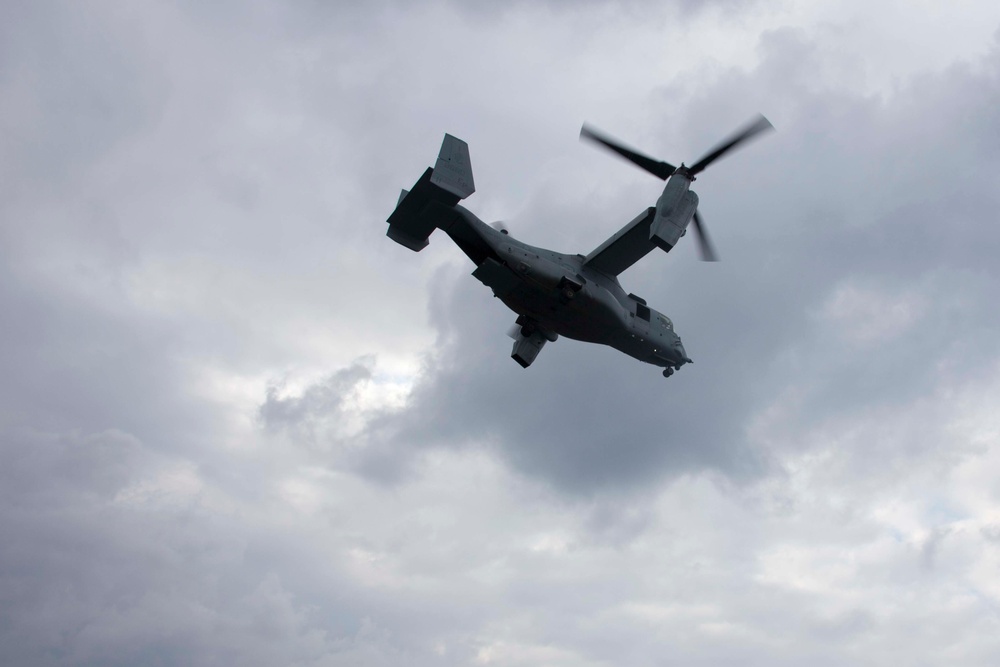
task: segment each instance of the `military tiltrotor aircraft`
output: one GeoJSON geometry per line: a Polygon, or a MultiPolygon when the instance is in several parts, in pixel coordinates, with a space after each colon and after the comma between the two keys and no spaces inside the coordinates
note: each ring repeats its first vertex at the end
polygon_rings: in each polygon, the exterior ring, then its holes
{"type": "Polygon", "coordinates": [[[478,267],[471,274],[486,285],[518,316],[511,335],[515,340],[511,357],[526,369],[532,363],[546,342],[562,337],[611,346],[639,360],[662,368],[666,378],[690,360],[669,318],[649,307],[644,299],[623,290],[617,276],[657,247],[669,253],[693,220],[703,259],[713,262],[716,258],[697,208],[698,196],[689,188],[698,174],[714,161],[753,136],[772,127],[762,115],[692,165],[679,167],[645,156],[584,125],[580,137],[593,140],[667,182],[655,206],[647,208],[588,255],[566,254],[528,245],[512,237],[503,227],[486,224],[458,203],[475,191],[467,143],[446,133],[435,167],[427,169],[410,191],[403,190],[389,218],[388,237],[414,251],[422,251],[435,228],[443,230],[478,267]]]}

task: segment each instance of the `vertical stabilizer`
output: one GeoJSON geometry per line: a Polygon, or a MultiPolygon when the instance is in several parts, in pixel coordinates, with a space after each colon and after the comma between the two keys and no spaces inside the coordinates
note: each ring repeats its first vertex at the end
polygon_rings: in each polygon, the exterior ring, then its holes
{"type": "Polygon", "coordinates": [[[467,143],[449,134],[445,134],[444,140],[430,182],[463,200],[475,192],[471,162],[467,143]]]}

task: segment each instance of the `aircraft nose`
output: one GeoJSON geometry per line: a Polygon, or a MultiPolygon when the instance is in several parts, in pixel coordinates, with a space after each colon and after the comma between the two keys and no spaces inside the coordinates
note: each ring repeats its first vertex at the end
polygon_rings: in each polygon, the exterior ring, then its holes
{"type": "Polygon", "coordinates": [[[694,363],[688,356],[680,339],[681,338],[677,338],[674,345],[676,353],[683,363],[694,363]]]}

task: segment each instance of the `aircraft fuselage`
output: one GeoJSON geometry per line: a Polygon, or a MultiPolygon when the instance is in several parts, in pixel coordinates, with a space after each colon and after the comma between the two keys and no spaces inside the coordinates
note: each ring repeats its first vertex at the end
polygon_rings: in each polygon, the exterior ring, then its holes
{"type": "Polygon", "coordinates": [[[455,205],[450,223],[440,226],[478,266],[473,275],[492,289],[505,305],[520,316],[523,335],[530,335],[535,327],[550,341],[558,335],[577,340],[611,346],[641,361],[665,368],[676,369],[690,361],[669,318],[645,305],[643,300],[625,292],[616,278],[605,274],[584,263],[584,256],[567,254],[529,245],[483,222],[464,207],[455,205]]]}

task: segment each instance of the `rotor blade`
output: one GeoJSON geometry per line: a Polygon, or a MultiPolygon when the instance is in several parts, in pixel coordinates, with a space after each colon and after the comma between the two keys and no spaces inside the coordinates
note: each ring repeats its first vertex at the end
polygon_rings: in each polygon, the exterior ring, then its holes
{"type": "Polygon", "coordinates": [[[718,261],[717,255],[711,243],[699,212],[696,210],[693,217],[694,227],[703,261],[718,261]]]}
{"type": "Polygon", "coordinates": [[[772,124],[761,114],[757,119],[718,146],[687,169],[693,175],[698,174],[710,164],[743,142],[762,132],[773,128],[772,124]]]}
{"type": "Polygon", "coordinates": [[[589,139],[598,143],[637,165],[641,168],[663,180],[667,179],[677,169],[671,164],[651,158],[626,147],[619,142],[595,130],[584,124],[580,133],[581,138],[589,139]]]}

